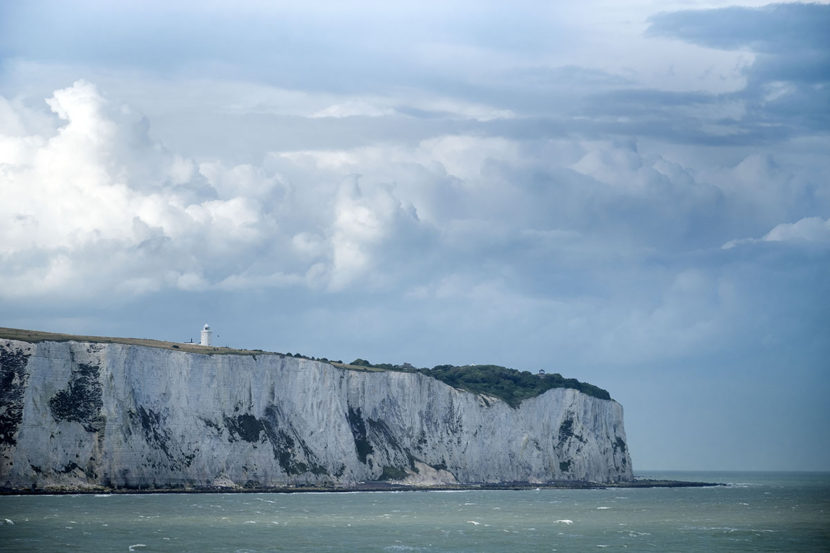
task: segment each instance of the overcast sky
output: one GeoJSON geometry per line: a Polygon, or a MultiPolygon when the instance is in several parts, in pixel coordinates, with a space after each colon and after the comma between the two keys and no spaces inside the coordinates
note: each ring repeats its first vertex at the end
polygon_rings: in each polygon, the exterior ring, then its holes
{"type": "Polygon", "coordinates": [[[830,469],[830,5],[682,0],[395,3],[391,2],[130,2],[36,1],[0,3],[0,326],[187,341],[209,321],[220,345],[431,367],[438,364],[495,363],[519,369],[554,371],[604,387],[624,406],[634,469],[830,469]]]}

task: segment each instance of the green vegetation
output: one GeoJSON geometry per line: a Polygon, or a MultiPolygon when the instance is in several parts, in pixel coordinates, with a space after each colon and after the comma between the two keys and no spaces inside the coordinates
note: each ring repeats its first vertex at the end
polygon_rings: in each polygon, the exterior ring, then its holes
{"type": "Polygon", "coordinates": [[[607,390],[570,378],[565,378],[558,373],[533,375],[529,372],[516,370],[494,365],[480,365],[464,366],[438,365],[431,370],[421,371],[425,374],[457,388],[477,393],[498,397],[513,407],[517,407],[523,400],[537,396],[553,388],[570,388],[600,399],[611,399],[607,390]]]}
{"type": "Polygon", "coordinates": [[[351,370],[370,371],[390,371],[413,372],[419,371],[415,367],[408,363],[405,363],[401,365],[386,363],[372,363],[359,357],[350,363],[343,363],[340,361],[334,361],[332,364],[351,370]]]}
{"type": "Polygon", "coordinates": [[[418,372],[439,380],[453,387],[471,392],[500,398],[513,407],[517,407],[522,401],[539,395],[553,388],[563,388],[574,389],[591,396],[601,399],[611,399],[610,394],[602,388],[571,378],[565,378],[560,373],[546,374],[536,374],[494,365],[471,365],[465,366],[439,365],[431,369],[418,369],[407,363],[400,365],[385,363],[372,363],[364,359],[359,358],[349,363],[336,365],[352,370],[418,372]]]}

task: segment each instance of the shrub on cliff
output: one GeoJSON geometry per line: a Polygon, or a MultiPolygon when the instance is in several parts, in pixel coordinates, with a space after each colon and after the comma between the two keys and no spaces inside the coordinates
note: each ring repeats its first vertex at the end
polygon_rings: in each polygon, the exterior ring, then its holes
{"type": "Polygon", "coordinates": [[[463,366],[441,365],[422,372],[453,387],[476,393],[491,395],[500,398],[513,407],[517,407],[523,400],[537,396],[552,388],[570,388],[600,399],[612,399],[607,391],[593,385],[570,378],[564,378],[559,373],[538,375],[494,365],[480,365],[463,366]]]}

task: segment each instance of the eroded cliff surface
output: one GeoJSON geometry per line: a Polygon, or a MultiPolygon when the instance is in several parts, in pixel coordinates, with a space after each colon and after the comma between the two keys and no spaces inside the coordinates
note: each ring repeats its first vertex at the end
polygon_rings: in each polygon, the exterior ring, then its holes
{"type": "Polygon", "coordinates": [[[87,488],[272,487],[311,485],[346,486],[360,482],[384,480],[416,484],[580,481],[613,482],[632,479],[620,404],[567,389],[552,389],[513,408],[501,400],[458,390],[423,374],[399,372],[365,372],[342,369],[325,363],[273,354],[251,355],[206,355],[117,343],[67,342],[28,342],[0,339],[0,486],[9,489],[87,488]]]}

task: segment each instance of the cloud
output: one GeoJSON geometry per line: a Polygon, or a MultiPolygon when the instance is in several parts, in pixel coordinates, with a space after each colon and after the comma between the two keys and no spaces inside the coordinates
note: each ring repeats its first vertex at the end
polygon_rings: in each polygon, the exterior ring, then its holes
{"type": "Polygon", "coordinates": [[[819,217],[805,217],[793,223],[780,223],[759,239],[751,238],[732,240],[723,245],[723,249],[730,249],[737,246],[765,242],[787,243],[795,245],[811,245],[825,246],[830,245],[830,219],[823,219],[819,217]]]}
{"type": "Polygon", "coordinates": [[[830,39],[826,32],[830,19],[830,6],[812,3],[768,4],[761,7],[731,7],[712,9],[665,12],[650,17],[649,33],[658,36],[673,36],[694,43],[718,49],[737,49],[744,48],[762,53],[791,55],[830,49],[830,39]]]}
{"type": "MultiPolygon", "coordinates": [[[[259,247],[265,240],[263,216],[269,210],[257,196],[237,194],[246,181],[240,178],[245,168],[233,168],[224,182],[214,166],[205,167],[205,174],[197,172],[193,162],[167,152],[147,136],[146,122],[126,107],[115,106],[104,98],[93,84],[81,80],[68,88],[57,90],[46,102],[60,120],[53,135],[3,136],[0,156],[3,166],[0,194],[0,230],[5,238],[0,251],[7,268],[2,273],[4,295],[17,297],[49,295],[69,296],[101,293],[101,288],[90,287],[90,281],[106,289],[130,293],[153,291],[170,286],[192,289],[207,286],[206,275],[226,260],[233,260],[243,250],[259,247]],[[232,179],[235,187],[222,186],[232,179]]],[[[257,190],[269,190],[258,183],[257,190]]]]}
{"type": "Polygon", "coordinates": [[[371,280],[376,280],[378,273],[384,271],[383,262],[377,260],[376,250],[385,243],[392,243],[392,247],[407,247],[406,226],[419,233],[419,221],[415,208],[403,206],[390,189],[379,187],[373,188],[370,194],[364,194],[356,178],[350,182],[343,183],[339,188],[336,202],[331,245],[333,250],[330,287],[335,290],[341,289],[349,285],[357,278],[363,276],[371,280]]]}
{"type": "Polygon", "coordinates": [[[650,18],[649,36],[672,37],[703,46],[725,50],[748,50],[757,54],[756,60],[745,69],[748,79],[747,86],[732,96],[745,102],[747,115],[742,122],[744,127],[758,131],[772,126],[779,140],[799,129],[825,133],[830,125],[830,91],[830,39],[826,30],[830,25],[830,5],[822,4],[786,3],[753,8],[733,7],[705,10],[688,10],[658,14],[650,18]]]}
{"type": "Polygon", "coordinates": [[[808,217],[791,224],[779,224],[762,238],[766,241],[787,242],[791,241],[796,242],[802,241],[828,244],[830,241],[830,219],[824,220],[818,217],[808,217]]]}
{"type": "MultiPolygon", "coordinates": [[[[38,2],[10,10],[5,38],[10,55],[4,64],[5,81],[30,89],[43,75],[85,75],[154,120],[153,134],[183,157],[235,157],[232,164],[255,163],[271,150],[348,148],[393,140],[413,142],[446,134],[508,135],[518,138],[579,135],[594,138],[641,136],[673,143],[738,145],[780,142],[805,131],[816,132],[827,127],[827,93],[821,37],[807,23],[816,18],[798,5],[672,12],[648,18],[655,6],[650,3],[613,9],[604,4],[557,5],[542,9],[530,2],[506,9],[488,2],[467,13],[460,4],[422,10],[408,4],[388,8],[355,2],[355,12],[338,10],[338,25],[327,10],[242,3],[232,11],[217,5],[189,14],[187,5],[152,4],[139,12],[129,5],[95,14],[91,3],[67,9],[57,3],[47,3],[51,10],[38,9],[38,2]],[[719,20],[741,21],[740,37],[731,37],[719,20]],[[770,25],[778,19],[806,32],[779,33],[770,25]],[[782,71],[804,66],[800,77],[766,71],[776,64],[782,71]],[[764,40],[785,45],[801,40],[799,49],[767,47],[764,40]],[[49,36],[39,41],[18,30],[35,29],[49,36]],[[71,37],[63,31],[66,20],[77,25],[71,37]],[[507,20],[517,23],[508,33],[503,30],[507,20]],[[597,20],[595,13],[607,13],[607,19],[597,20]]],[[[825,5],[809,9],[823,15],[825,5]]]]}
{"type": "MultiPolygon", "coordinates": [[[[2,294],[8,298],[57,297],[79,301],[107,290],[129,297],[173,288],[182,290],[231,289],[305,285],[340,290],[365,276],[370,282],[379,264],[395,261],[395,249],[411,237],[414,246],[427,231],[412,204],[398,199],[392,186],[374,178],[368,187],[348,175],[367,162],[382,167],[382,152],[311,152],[269,157],[271,166],[244,164],[229,166],[218,160],[196,161],[171,152],[149,137],[149,122],[126,106],[118,106],[103,96],[90,82],[80,81],[57,91],[45,101],[58,120],[51,134],[28,135],[16,124],[17,135],[2,135],[0,154],[3,170],[0,191],[0,229],[5,238],[0,248],[4,263],[2,294]]],[[[4,100],[7,118],[23,120],[11,104],[4,100]]]]}
{"type": "MultiPolygon", "coordinates": [[[[7,101],[6,116],[16,121],[15,132],[2,138],[3,179],[0,229],[7,238],[2,245],[4,294],[6,298],[46,297],[78,300],[108,290],[121,299],[173,290],[255,290],[297,287],[339,293],[376,289],[408,296],[442,288],[440,282],[465,282],[464,287],[501,287],[506,298],[550,298],[570,304],[574,292],[581,298],[570,307],[576,320],[594,320],[581,306],[591,306],[605,293],[616,294],[622,284],[601,281],[596,275],[609,268],[609,258],[630,265],[632,283],[643,277],[635,266],[649,257],[681,256],[701,248],[716,248],[741,236],[759,236],[783,220],[799,220],[828,207],[830,194],[821,195],[820,170],[804,173],[804,158],[751,154],[721,166],[675,156],[637,140],[534,139],[447,133],[409,143],[390,140],[369,146],[270,152],[255,163],[234,164],[205,155],[198,159],[173,152],[152,137],[152,121],[102,94],[93,84],[83,81],[56,91],[47,101],[53,118],[50,132],[18,105],[7,101]],[[559,287],[548,287],[553,274],[559,287]]],[[[602,310],[619,325],[609,335],[625,336],[624,328],[644,327],[659,312],[642,311],[640,316],[602,310]]],[[[680,328],[683,319],[668,317],[680,328]]],[[[624,293],[636,294],[633,284],[624,293]]]]}

